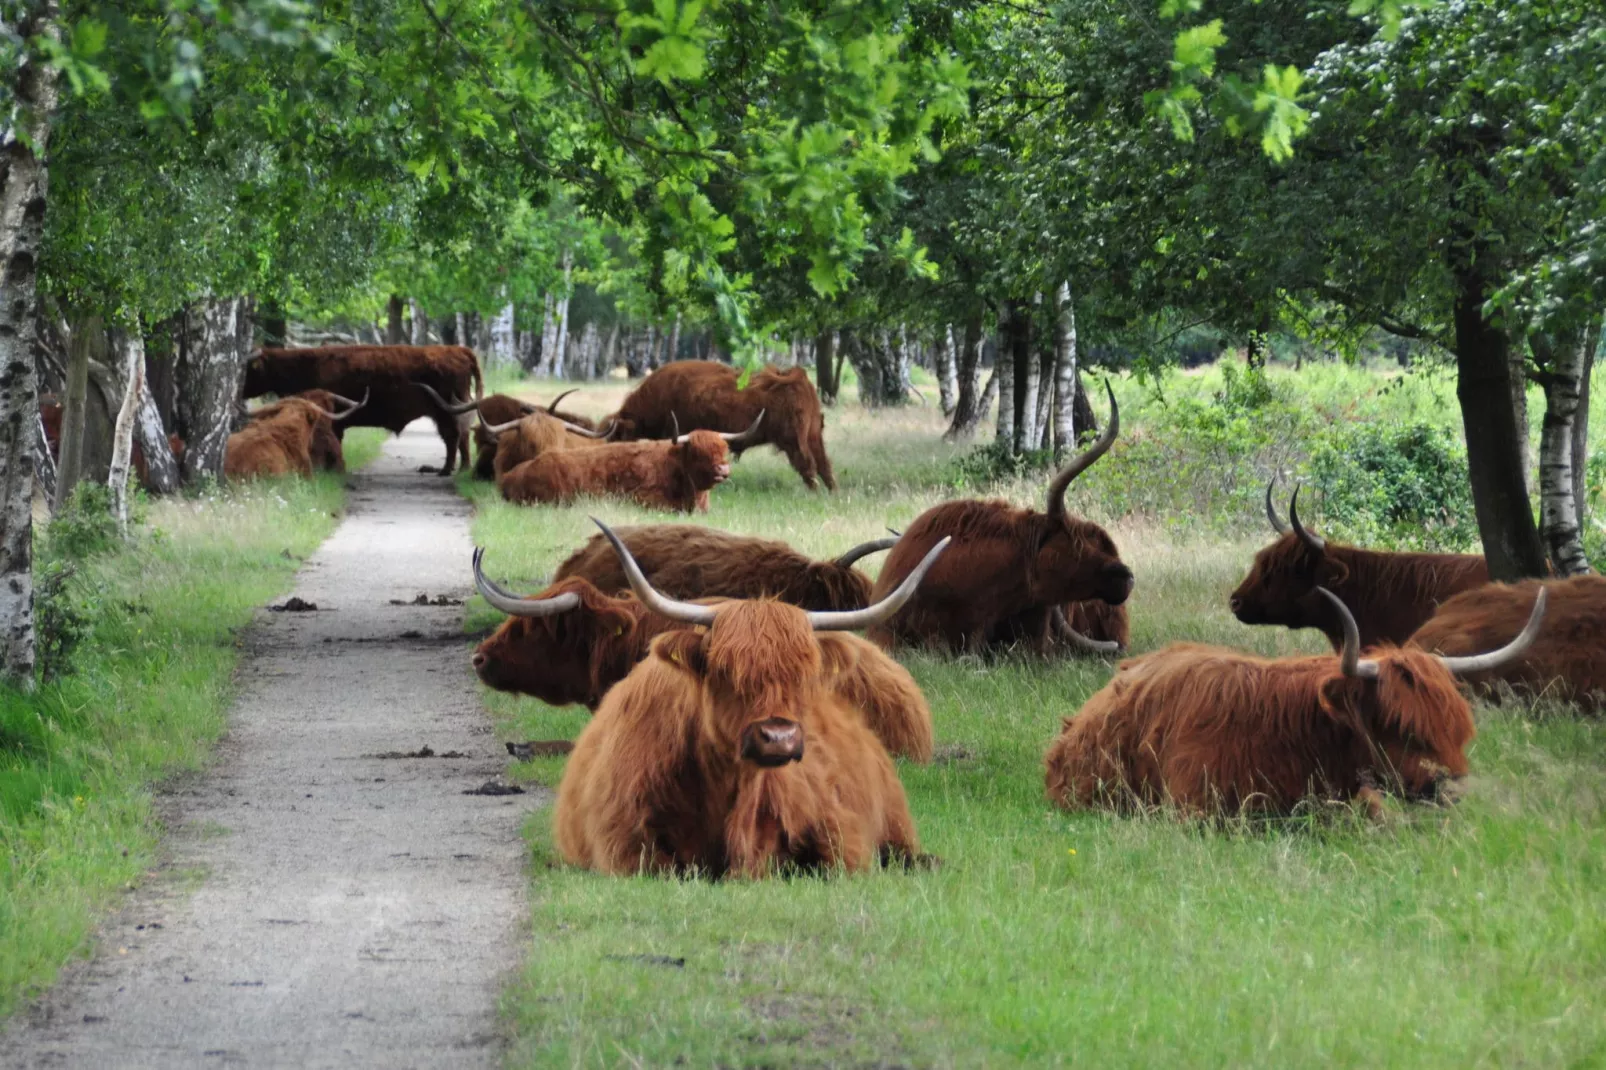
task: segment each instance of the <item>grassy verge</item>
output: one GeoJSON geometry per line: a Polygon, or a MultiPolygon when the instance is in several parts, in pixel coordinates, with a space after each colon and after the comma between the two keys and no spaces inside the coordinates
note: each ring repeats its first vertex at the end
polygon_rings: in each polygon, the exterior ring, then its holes
{"type": "MultiPolygon", "coordinates": [[[[1377,827],[1342,812],[1296,820],[1207,828],[1168,819],[1059,814],[1042,799],[1041,754],[1061,721],[1110,675],[1106,665],[905,658],[932,704],[943,761],[900,769],[925,847],[946,859],[938,873],[740,883],[603,878],[562,867],[551,850],[548,814],[531,819],[533,938],[526,972],[507,997],[518,1066],[1071,1065],[1594,1065],[1606,1059],[1606,725],[1547,710],[1482,708],[1464,800],[1452,808],[1397,808],[1377,827]]],[[[957,450],[937,442],[938,418],[927,408],[867,417],[847,405],[828,416],[828,441],[844,487],[836,496],[809,495],[773,450],[748,454],[699,523],[782,537],[816,555],[827,555],[954,494],[943,484],[957,450]]],[[[1263,539],[1249,522],[1242,536],[1214,537],[1169,521],[1124,517],[1109,525],[1139,580],[1132,607],[1136,651],[1187,638],[1272,653],[1323,649],[1315,635],[1240,626],[1224,602],[1263,539]]],[[[464,485],[479,507],[474,530],[492,576],[532,588],[591,531],[587,513],[626,523],[650,515],[609,501],[563,509],[511,509],[486,487],[464,485]]],[[[507,738],[570,736],[585,723],[585,713],[486,693],[507,738]]],[[[513,770],[528,781],[556,786],[563,760],[546,758],[513,770]]],[[[613,383],[574,399],[576,411],[604,413],[623,391],[613,383]]],[[[1102,516],[1106,506],[1093,485],[1077,489],[1075,507],[1102,516]]],[[[470,628],[500,619],[476,600],[470,628]]],[[[1023,502],[1041,493],[1025,482],[1004,489],[1023,502]]]]}
{"type": "MultiPolygon", "coordinates": [[[[83,560],[68,592],[87,614],[92,630],[72,658],[72,672],[28,695],[0,692],[0,1019],[51,980],[62,963],[87,947],[96,918],[155,863],[157,829],[150,785],[164,776],[203,765],[225,722],[239,633],[256,608],[286,588],[299,563],[332,531],[344,499],[343,477],[323,476],[313,480],[261,483],[198,498],[158,501],[150,505],[144,528],[130,546],[83,560]]],[[[383,433],[359,429],[346,436],[349,467],[359,467],[377,454],[383,433]]]]}

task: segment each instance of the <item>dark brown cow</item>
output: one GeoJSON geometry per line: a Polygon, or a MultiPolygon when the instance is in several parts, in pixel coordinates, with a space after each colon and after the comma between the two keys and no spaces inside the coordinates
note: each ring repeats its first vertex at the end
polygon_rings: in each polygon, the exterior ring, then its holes
{"type": "Polygon", "coordinates": [[[1460,655],[1486,648],[1510,632],[1542,587],[1548,594],[1549,608],[1533,649],[1500,667],[1462,676],[1465,681],[1479,690],[1498,697],[1500,683],[1528,694],[1550,696],[1573,702],[1597,712],[1606,711],[1606,576],[1584,575],[1562,580],[1531,580],[1512,585],[1492,583],[1452,597],[1412,637],[1411,644],[1439,654],[1460,655]]]}
{"type": "Polygon", "coordinates": [[[669,442],[649,441],[599,445],[589,449],[563,449],[548,451],[509,470],[497,479],[503,498],[516,504],[564,504],[582,496],[611,496],[629,499],[650,508],[687,512],[707,511],[709,489],[728,478],[730,470],[727,441],[739,441],[751,431],[736,435],[697,430],[669,442]]]}
{"type": "MultiPolygon", "coordinates": [[[[695,525],[658,525],[615,529],[654,587],[675,599],[773,597],[808,610],[860,609],[870,603],[871,581],[851,566],[860,558],[892,547],[896,539],[879,539],[864,543],[833,560],[816,562],[779,541],[742,536],[695,525]]],[[[617,555],[604,537],[597,534],[559,566],[554,578],[583,577],[605,593],[616,594],[629,590],[628,580],[617,555]]]]}
{"type": "Polygon", "coordinates": [[[340,444],[334,437],[334,422],[350,416],[361,404],[340,414],[300,397],[293,397],[279,402],[247,422],[244,428],[228,437],[223,473],[230,480],[296,474],[309,477],[317,466],[337,461],[343,469],[343,456],[339,455],[340,444]],[[334,459],[326,452],[331,441],[336,452],[334,459]]]}
{"type": "Polygon", "coordinates": [[[450,475],[461,451],[463,463],[468,463],[468,427],[413,385],[422,382],[446,398],[478,396],[484,392],[481,371],[472,350],[461,346],[371,346],[355,345],[287,349],[265,348],[247,363],[243,395],[249,398],[271,393],[282,397],[318,388],[353,397],[368,391],[370,399],[362,414],[348,421],[344,426],[377,426],[398,434],[413,421],[424,417],[433,420],[448,452],[438,474],[450,475]]]}
{"type": "Polygon", "coordinates": [[[1362,656],[1358,629],[1339,600],[1321,588],[1317,596],[1328,598],[1349,632],[1340,655],[1270,659],[1188,642],[1123,662],[1116,676],[1065,723],[1046,755],[1048,798],[1062,807],[1175,805],[1187,813],[1287,812],[1307,797],[1360,798],[1376,814],[1379,787],[1415,798],[1432,794],[1443,777],[1462,777],[1467,771],[1465,749],[1475,733],[1471,710],[1454,683],[1453,674],[1481,671],[1520,656],[1533,640],[1544,614],[1544,599],[1535,601],[1527,628],[1503,649],[1478,657],[1441,659],[1419,650],[1383,645],[1362,656]]]}
{"type": "Polygon", "coordinates": [[[621,439],[664,439],[679,436],[678,428],[736,432],[751,425],[759,412],[764,414],[763,430],[741,449],[767,444],[781,449],[811,490],[819,477],[831,491],[837,486],[823,442],[824,417],[816,389],[800,367],[784,372],[768,367],[752,375],[746,388],[738,388],[740,370],[712,361],[677,361],[652,372],[623,402],[612,420],[618,424],[621,439]]]}
{"type": "MultiPolygon", "coordinates": [[[[530,695],[552,705],[581,704],[594,711],[608,691],[646,656],[653,640],[666,632],[693,627],[683,621],[653,612],[630,594],[615,598],[600,592],[583,578],[560,579],[540,594],[521,599],[490,582],[481,570],[482,551],[475,551],[474,572],[477,589],[491,606],[509,614],[509,619],[477,647],[471,662],[483,683],[498,690],[530,695]]],[[[906,670],[869,641],[846,633],[819,636],[821,655],[834,692],[862,715],[865,722],[891,753],[922,762],[930,761],[933,745],[931,714],[914,680],[906,670]]]]}
{"type": "Polygon", "coordinates": [[[1229,598],[1229,607],[1240,622],[1251,625],[1282,625],[1290,629],[1315,628],[1322,631],[1337,650],[1344,643],[1343,622],[1316,590],[1323,586],[1337,594],[1358,622],[1363,646],[1385,643],[1403,644],[1450,597],[1490,581],[1483,556],[1370,551],[1328,541],[1307,530],[1298,519],[1296,487],[1287,526],[1276,515],[1267,486],[1266,515],[1280,539],[1257,554],[1247,576],[1229,598]]]}
{"type": "MultiPolygon", "coordinates": [[[[515,426],[524,418],[542,411],[537,405],[505,394],[495,394],[476,400],[448,401],[425,384],[418,384],[441,408],[455,416],[477,413],[473,434],[476,446],[476,456],[473,474],[475,478],[494,481],[499,475],[496,464],[498,444],[508,426],[515,426]],[[493,426],[503,429],[493,431],[493,426]]],[[[595,431],[595,424],[587,418],[555,411],[558,403],[574,391],[570,390],[560,395],[546,407],[545,414],[568,425],[577,433],[595,431]]],[[[533,457],[539,450],[534,450],[510,463],[504,460],[503,471],[533,457]]]]}
{"type": "Polygon", "coordinates": [[[1100,439],[1055,476],[1047,492],[1047,512],[1018,508],[1003,500],[962,500],[939,504],[917,517],[893,548],[872,592],[875,599],[899,584],[936,540],[952,536],[956,546],[930,575],[907,610],[870,636],[887,646],[910,644],[976,653],[991,646],[1025,640],[1047,653],[1058,631],[1082,650],[1100,654],[1114,653],[1126,639],[1125,610],[1100,620],[1090,615],[1083,619],[1110,629],[1095,639],[1060,623],[1066,604],[1097,600],[1121,608],[1135,581],[1111,537],[1100,526],[1069,514],[1063,498],[1070,483],[1108,451],[1119,433],[1119,410],[1109,386],[1111,416],[1100,439]]]}
{"type": "Polygon", "coordinates": [[[637,597],[662,615],[708,629],[671,632],[654,640],[650,656],[612,690],[578,740],[559,789],[554,815],[555,843],[567,862],[612,874],[689,872],[757,878],[788,869],[861,871],[889,861],[911,862],[919,857],[918,841],[902,788],[888,754],[853,707],[833,692],[817,632],[861,628],[895,612],[921,579],[918,569],[895,595],[871,607],[845,613],[813,613],[776,601],[732,601],[716,607],[673,601],[654,591],[618,544],[637,597]]]}

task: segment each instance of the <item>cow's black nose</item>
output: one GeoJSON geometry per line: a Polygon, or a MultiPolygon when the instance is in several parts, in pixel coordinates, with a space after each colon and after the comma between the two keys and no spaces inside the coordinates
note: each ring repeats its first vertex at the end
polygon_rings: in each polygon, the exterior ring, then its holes
{"type": "Polygon", "coordinates": [[[487,658],[485,654],[477,651],[472,655],[471,660],[473,667],[477,670],[481,669],[487,663],[487,658]]]}
{"type": "Polygon", "coordinates": [[[1229,608],[1235,613],[1239,611],[1242,607],[1242,596],[1234,595],[1229,598],[1229,608]]]}

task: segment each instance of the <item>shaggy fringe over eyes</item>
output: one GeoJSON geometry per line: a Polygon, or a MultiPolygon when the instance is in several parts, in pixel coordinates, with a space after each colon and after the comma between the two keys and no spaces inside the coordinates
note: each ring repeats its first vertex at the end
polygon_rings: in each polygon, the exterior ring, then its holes
{"type": "Polygon", "coordinates": [[[783,603],[763,600],[734,603],[722,610],[709,635],[707,650],[710,669],[738,694],[753,700],[772,700],[781,695],[798,695],[806,682],[819,676],[821,669],[821,655],[803,612],[783,603]]]}

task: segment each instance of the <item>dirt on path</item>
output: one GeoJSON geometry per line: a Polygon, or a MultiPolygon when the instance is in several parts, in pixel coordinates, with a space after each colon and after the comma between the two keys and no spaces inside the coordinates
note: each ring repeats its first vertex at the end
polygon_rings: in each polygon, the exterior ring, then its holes
{"type": "Polygon", "coordinates": [[[167,864],[102,930],[95,958],[69,969],[56,989],[0,1038],[0,1067],[478,1067],[496,1065],[503,1048],[496,1010],[500,988],[519,964],[528,922],[520,824],[539,796],[467,794],[497,777],[506,763],[474,691],[458,602],[470,591],[468,508],[447,481],[416,470],[441,458],[440,440],[422,424],[390,442],[370,470],[353,476],[347,517],[301,572],[294,593],[317,611],[261,613],[245,640],[239,692],[214,770],[172,790],[167,864]],[[418,595],[449,604],[413,605],[418,595]]]}

